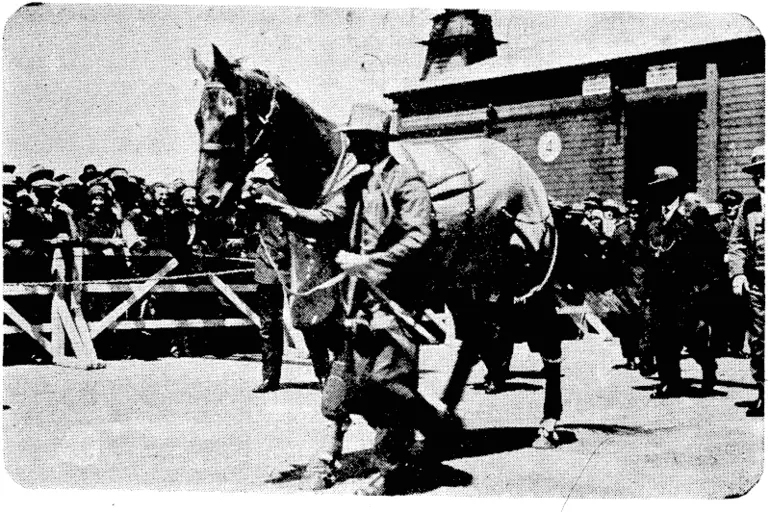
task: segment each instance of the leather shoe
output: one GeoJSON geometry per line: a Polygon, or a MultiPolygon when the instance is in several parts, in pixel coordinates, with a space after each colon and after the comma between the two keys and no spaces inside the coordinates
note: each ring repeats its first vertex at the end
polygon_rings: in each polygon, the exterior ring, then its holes
{"type": "Polygon", "coordinates": [[[264,393],[276,391],[279,389],[279,384],[266,381],[263,382],[252,390],[253,393],[264,393]]]}
{"type": "Polygon", "coordinates": [[[747,417],[764,417],[764,403],[763,399],[758,399],[750,405],[747,409],[746,414],[747,417]]]}
{"type": "Polygon", "coordinates": [[[486,381],[483,386],[484,393],[489,395],[501,393],[502,391],[501,386],[493,381],[486,381]]]}

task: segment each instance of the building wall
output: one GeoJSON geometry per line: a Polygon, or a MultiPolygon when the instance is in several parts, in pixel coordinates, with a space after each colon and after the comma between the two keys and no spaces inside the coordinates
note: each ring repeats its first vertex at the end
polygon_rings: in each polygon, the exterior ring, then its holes
{"type": "Polygon", "coordinates": [[[752,150],[757,146],[765,143],[765,74],[755,74],[746,76],[727,77],[720,79],[718,169],[718,185],[720,190],[732,188],[749,195],[756,194],[752,180],[740,169],[749,162],[752,150]]]}
{"type": "MultiPolygon", "coordinates": [[[[620,132],[608,103],[598,103],[580,108],[578,97],[557,100],[557,104],[548,106],[548,102],[535,102],[521,112],[513,113],[520,105],[501,106],[498,110],[507,114],[498,126],[502,130],[493,136],[513,148],[535,169],[552,197],[570,203],[581,200],[590,192],[619,199],[624,195],[626,159],[626,137],[627,131],[625,115],[620,120],[620,132]],[[538,141],[543,134],[550,131],[558,133],[562,144],[561,154],[551,162],[543,161],[538,155],[538,141]]],[[[765,142],[765,74],[720,77],[718,97],[718,139],[716,151],[716,190],[710,188],[706,200],[712,200],[719,191],[732,188],[749,195],[755,194],[753,183],[741,169],[749,160],[752,149],[765,142]]],[[[713,176],[713,148],[709,134],[707,103],[707,93],[702,89],[692,89],[687,98],[697,117],[697,171],[701,185],[713,176]]],[[[450,131],[462,126],[470,127],[464,133],[479,132],[484,109],[477,109],[422,117],[405,132],[405,136],[420,136],[420,130],[430,126],[434,132],[441,125],[450,131]]],[[[634,101],[634,106],[644,105],[646,98],[634,101]]]]}
{"type": "Polygon", "coordinates": [[[505,131],[494,136],[514,149],[534,168],[551,196],[568,203],[579,201],[590,192],[595,192],[608,196],[621,197],[623,189],[624,154],[622,133],[620,140],[616,142],[616,127],[608,110],[602,109],[562,115],[510,120],[503,123],[505,131]],[[543,134],[550,131],[558,133],[562,145],[560,155],[551,162],[543,161],[538,154],[538,143],[543,134]]]}

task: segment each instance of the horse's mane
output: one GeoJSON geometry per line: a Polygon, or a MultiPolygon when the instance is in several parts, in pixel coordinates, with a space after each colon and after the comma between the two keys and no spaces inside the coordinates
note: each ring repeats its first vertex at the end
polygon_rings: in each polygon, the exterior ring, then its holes
{"type": "Polygon", "coordinates": [[[274,163],[276,173],[282,186],[282,192],[295,204],[302,206],[311,206],[319,196],[324,182],[331,173],[342,150],[341,135],[335,131],[336,124],[318,112],[304,100],[298,96],[278,77],[258,68],[244,67],[240,61],[235,61],[232,71],[249,83],[257,82],[263,86],[277,88],[278,108],[267,151],[274,163]],[[303,147],[302,151],[296,151],[298,145],[303,147]],[[289,179],[288,173],[292,173],[294,179],[289,179]]]}

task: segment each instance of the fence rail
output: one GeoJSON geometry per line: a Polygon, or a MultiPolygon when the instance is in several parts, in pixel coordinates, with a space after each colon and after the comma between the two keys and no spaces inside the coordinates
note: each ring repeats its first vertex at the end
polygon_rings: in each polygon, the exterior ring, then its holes
{"type": "Polygon", "coordinates": [[[252,271],[248,269],[203,272],[186,275],[170,275],[179,265],[178,259],[167,257],[163,266],[148,277],[133,279],[116,279],[114,283],[107,279],[89,281],[83,278],[85,248],[72,244],[54,247],[50,282],[3,283],[3,313],[14,325],[3,324],[3,334],[25,333],[53,356],[54,363],[65,366],[87,369],[104,368],[104,362],[98,359],[93,343],[95,338],[107,330],[140,330],[190,328],[211,328],[261,326],[263,320],[237,295],[257,291],[258,283],[226,284],[217,274],[252,271]],[[187,294],[207,293],[221,295],[246,318],[125,319],[126,312],[150,294],[182,293],[187,294]],[[10,297],[51,296],[50,321],[35,324],[7,301],[10,297]],[[100,319],[87,321],[83,311],[83,295],[97,295],[103,297],[108,294],[122,294],[123,300],[100,319]],[[163,280],[180,280],[187,276],[199,280],[206,279],[209,283],[199,284],[168,283],[163,280]],[[66,342],[76,357],[66,356],[66,342]]]}

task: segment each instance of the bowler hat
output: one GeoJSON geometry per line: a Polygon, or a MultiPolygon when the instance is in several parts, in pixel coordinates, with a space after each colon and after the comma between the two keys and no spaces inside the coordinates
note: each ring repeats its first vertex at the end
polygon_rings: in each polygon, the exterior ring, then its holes
{"type": "Polygon", "coordinates": [[[747,173],[752,174],[764,173],[765,155],[765,149],[764,144],[755,148],[752,153],[749,165],[743,167],[743,172],[747,173]]]}
{"type": "Polygon", "coordinates": [[[673,167],[669,166],[660,166],[654,169],[654,179],[647,185],[656,185],[664,183],[668,183],[672,184],[676,182],[679,178],[679,174],[677,170],[673,167]]]}
{"type": "Polygon", "coordinates": [[[350,116],[347,124],[337,128],[336,132],[349,132],[364,131],[388,135],[390,131],[391,117],[389,113],[373,105],[367,104],[356,104],[352,107],[350,116]]]}

